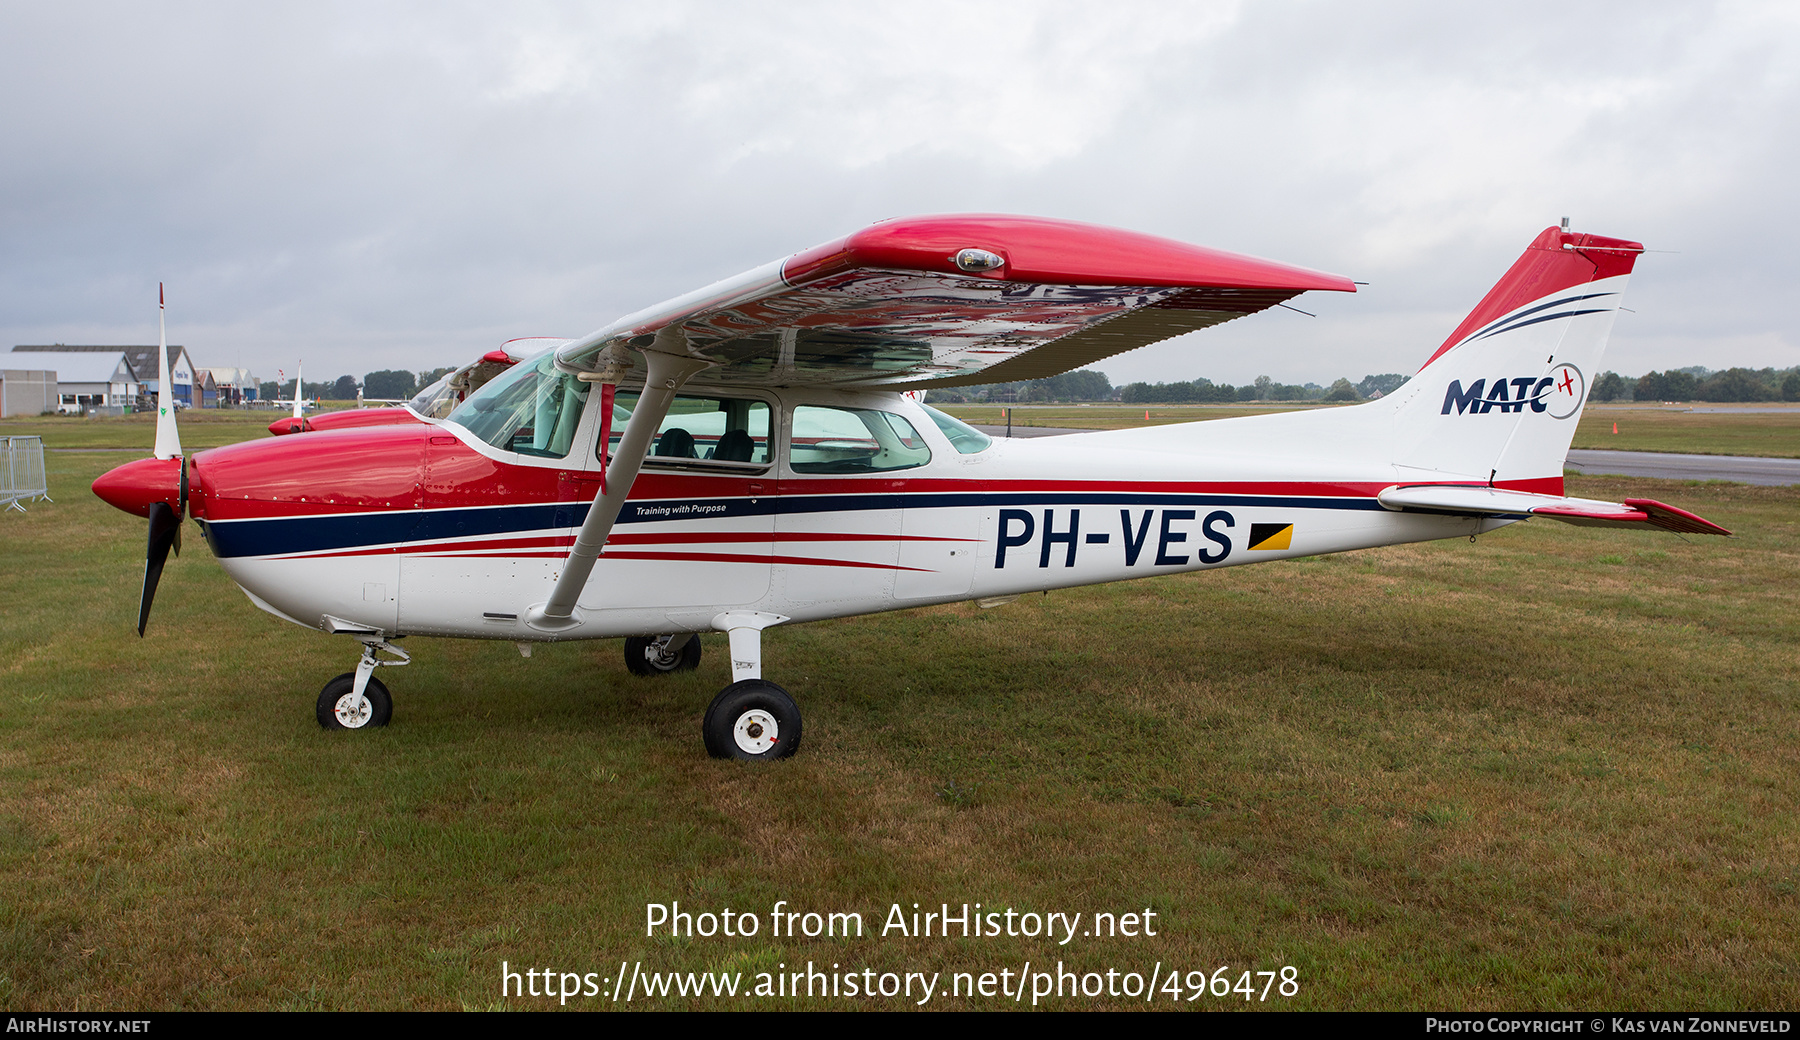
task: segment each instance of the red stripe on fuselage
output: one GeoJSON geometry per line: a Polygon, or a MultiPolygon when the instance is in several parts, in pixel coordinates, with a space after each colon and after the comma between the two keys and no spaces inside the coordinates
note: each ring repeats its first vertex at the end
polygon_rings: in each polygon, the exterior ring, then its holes
{"type": "MultiPolygon", "coordinates": [[[[590,501],[598,487],[598,472],[572,468],[532,466],[494,460],[449,437],[447,429],[420,422],[267,439],[198,452],[190,463],[191,510],[198,519],[216,521],[292,518],[416,510],[457,509],[590,501]]],[[[920,494],[1149,494],[1370,499],[1394,481],[1268,481],[1016,479],[952,479],[937,477],[785,477],[777,483],[781,499],[834,495],[886,496],[920,494]]],[[[645,472],[640,475],[629,494],[630,501],[765,499],[778,481],[762,475],[645,472]]],[[[1504,489],[1561,495],[1561,475],[1497,483],[1504,489]]],[[[897,536],[844,534],[840,540],[905,540],[897,536]]],[[[664,535],[618,534],[613,540],[642,538],[668,540],[664,535]]],[[[782,539],[823,540],[823,536],[782,533],[782,539]]],[[[891,504],[871,502],[871,509],[891,508],[891,504]]]]}

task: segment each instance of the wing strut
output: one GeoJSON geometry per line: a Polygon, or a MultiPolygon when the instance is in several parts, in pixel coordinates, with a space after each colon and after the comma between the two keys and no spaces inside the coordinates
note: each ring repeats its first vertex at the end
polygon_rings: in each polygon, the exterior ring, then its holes
{"type": "MultiPolygon", "coordinates": [[[[665,351],[685,348],[685,337],[678,326],[667,326],[656,333],[657,342],[642,352],[648,368],[645,388],[627,423],[618,450],[606,467],[604,488],[596,497],[548,601],[528,608],[523,618],[528,626],[539,631],[556,632],[576,627],[582,622],[575,606],[643,463],[655,435],[681,386],[698,373],[712,367],[717,363],[665,351]]],[[[596,381],[613,382],[621,368],[598,373],[596,381]]]]}

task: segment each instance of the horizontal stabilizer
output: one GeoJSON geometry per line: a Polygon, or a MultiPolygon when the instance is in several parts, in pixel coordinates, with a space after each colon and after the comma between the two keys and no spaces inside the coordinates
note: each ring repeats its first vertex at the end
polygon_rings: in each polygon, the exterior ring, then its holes
{"type": "Polygon", "coordinates": [[[1483,486],[1457,485],[1419,485],[1387,488],[1377,498],[1387,509],[1421,511],[1458,515],[1518,519],[1540,516],[1577,525],[1630,528],[1653,527],[1681,533],[1731,535],[1728,530],[1689,512],[1649,499],[1628,499],[1620,503],[1519,492],[1483,486]]]}

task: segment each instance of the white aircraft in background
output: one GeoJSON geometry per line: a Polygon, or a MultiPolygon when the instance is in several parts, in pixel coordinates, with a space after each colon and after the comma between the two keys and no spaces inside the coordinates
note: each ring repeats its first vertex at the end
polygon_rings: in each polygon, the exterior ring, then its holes
{"type": "Polygon", "coordinates": [[[913,398],[924,389],[1044,377],[1265,309],[1308,290],[1355,291],[1346,278],[1117,230],[1022,216],[942,216],[889,221],[632,315],[510,367],[441,416],[413,411],[396,423],[237,444],[182,458],[171,412],[160,417],[156,458],[126,464],[94,482],[97,495],[150,521],[150,545],[138,623],[141,635],[165,556],[184,515],[192,515],[229,575],[262,610],[363,646],[358,668],[325,684],[315,711],[327,729],[385,725],[393,701],[373,670],[408,660],[395,641],[423,635],[533,642],[624,637],[626,663],[640,675],[695,667],[703,631],[727,633],[732,679],[706,711],[702,737],[711,755],[756,760],[791,755],[801,742],[800,708],[763,674],[760,632],[774,625],[1474,534],[1537,517],[1588,525],[1726,534],[1719,526],[1657,501],[1604,502],[1565,497],[1562,465],[1640,245],[1548,227],[1404,387],[1356,406],[1000,443],[913,398]]]}
{"type": "MultiPolygon", "coordinates": [[[[270,398],[265,403],[277,406],[291,406],[292,411],[291,419],[301,424],[305,423],[304,410],[317,408],[317,401],[303,398],[303,363],[298,363],[293,398],[270,398]]],[[[285,379],[285,371],[278,369],[277,391],[285,379]]],[[[277,420],[284,423],[289,420],[277,420]]]]}

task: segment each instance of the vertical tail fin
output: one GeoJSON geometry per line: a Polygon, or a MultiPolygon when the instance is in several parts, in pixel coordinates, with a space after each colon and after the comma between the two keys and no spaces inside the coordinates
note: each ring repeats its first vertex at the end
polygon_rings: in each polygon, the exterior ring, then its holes
{"type": "Polygon", "coordinates": [[[1475,479],[1501,487],[1561,494],[1563,463],[1636,258],[1644,249],[1637,243],[1551,228],[1544,231],[1394,398],[1395,462],[1403,474],[1424,481],[1475,479]]]}

